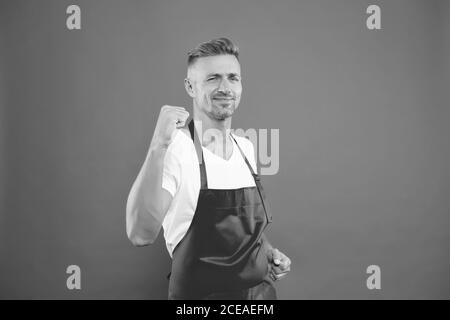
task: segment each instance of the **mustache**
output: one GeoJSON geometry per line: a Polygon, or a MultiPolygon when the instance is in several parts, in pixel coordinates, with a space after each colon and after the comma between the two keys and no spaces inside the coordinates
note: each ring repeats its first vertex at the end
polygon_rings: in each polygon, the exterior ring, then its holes
{"type": "Polygon", "coordinates": [[[234,95],[215,95],[211,97],[213,98],[211,99],[233,99],[233,100],[235,99],[234,95]]]}

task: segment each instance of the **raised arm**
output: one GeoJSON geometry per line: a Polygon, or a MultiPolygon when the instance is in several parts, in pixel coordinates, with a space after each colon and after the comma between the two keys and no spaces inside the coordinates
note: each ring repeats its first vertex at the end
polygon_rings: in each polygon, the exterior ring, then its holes
{"type": "Polygon", "coordinates": [[[163,106],[160,112],[154,133],[146,158],[134,183],[128,196],[126,208],[126,229],[127,235],[131,242],[136,246],[144,246],[154,242],[159,232],[164,218],[172,200],[172,195],[166,190],[162,188],[162,181],[164,164],[164,160],[167,150],[175,135],[175,131],[184,126],[189,114],[183,107],[163,106]]]}

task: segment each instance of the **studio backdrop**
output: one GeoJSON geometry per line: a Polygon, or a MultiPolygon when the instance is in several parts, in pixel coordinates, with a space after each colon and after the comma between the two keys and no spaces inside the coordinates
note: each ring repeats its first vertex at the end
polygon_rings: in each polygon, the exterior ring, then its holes
{"type": "MultiPolygon", "coordinates": [[[[267,140],[272,129],[278,130],[279,150],[270,155],[277,169],[261,176],[275,218],[268,232],[269,241],[292,259],[291,273],[276,284],[280,299],[341,299],[450,298],[450,198],[449,95],[450,33],[450,2],[445,0],[326,0],[230,0],[226,1],[64,0],[1,0],[0,13],[0,299],[166,299],[170,261],[162,233],[153,245],[135,248],[126,236],[125,211],[127,196],[145,158],[161,106],[166,104],[184,106],[192,113],[192,102],[184,88],[188,52],[200,43],[225,35],[239,46],[243,88],[241,103],[233,117],[232,128],[267,129],[267,140]],[[80,288],[70,289],[69,283],[75,267],[80,272],[80,288]],[[79,11],[68,8],[75,4],[79,11]]],[[[259,159],[260,170],[268,165],[259,159]]]]}

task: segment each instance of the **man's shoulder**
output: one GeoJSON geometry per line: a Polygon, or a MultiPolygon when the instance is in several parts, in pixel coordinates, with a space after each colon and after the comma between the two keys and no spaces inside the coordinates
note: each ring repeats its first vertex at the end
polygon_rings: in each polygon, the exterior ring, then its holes
{"type": "Polygon", "coordinates": [[[184,134],[186,138],[187,137],[190,141],[191,139],[191,137],[190,132],[187,126],[183,127],[177,130],[180,130],[178,131],[184,134]]]}
{"type": "Polygon", "coordinates": [[[233,136],[236,140],[240,147],[252,152],[253,152],[254,147],[252,142],[251,141],[251,140],[246,137],[237,135],[234,133],[233,132],[233,136]]]}
{"type": "Polygon", "coordinates": [[[233,137],[234,136],[237,143],[244,153],[245,155],[252,165],[254,170],[256,170],[255,158],[256,154],[255,156],[254,146],[251,140],[246,137],[242,136],[237,136],[237,135],[233,133],[233,137]]]}
{"type": "Polygon", "coordinates": [[[190,152],[192,143],[189,130],[186,128],[180,128],[182,129],[177,129],[177,131],[168,149],[168,154],[173,157],[180,158],[184,157],[186,154],[186,152],[190,152]]]}

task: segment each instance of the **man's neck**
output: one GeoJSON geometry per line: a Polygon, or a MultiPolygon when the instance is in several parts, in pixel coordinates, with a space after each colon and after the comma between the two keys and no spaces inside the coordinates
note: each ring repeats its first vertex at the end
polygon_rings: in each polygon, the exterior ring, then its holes
{"type": "Polygon", "coordinates": [[[202,145],[217,155],[227,160],[231,155],[233,151],[233,145],[230,134],[231,124],[231,117],[224,120],[218,120],[212,119],[205,114],[198,112],[198,113],[194,111],[193,117],[195,125],[195,128],[199,137],[201,137],[202,145]]]}
{"type": "Polygon", "coordinates": [[[193,118],[196,125],[196,129],[198,134],[202,134],[202,142],[207,144],[211,141],[211,137],[215,132],[220,133],[223,138],[224,142],[228,139],[231,128],[231,117],[227,118],[228,119],[220,120],[212,119],[203,113],[197,112],[194,111],[193,118]],[[203,132],[199,132],[200,129],[203,132]]]}

